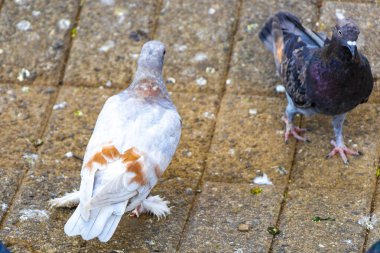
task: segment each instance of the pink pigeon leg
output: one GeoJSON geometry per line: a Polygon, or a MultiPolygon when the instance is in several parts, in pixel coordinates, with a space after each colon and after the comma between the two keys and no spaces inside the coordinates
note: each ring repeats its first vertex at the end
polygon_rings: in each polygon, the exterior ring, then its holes
{"type": "Polygon", "coordinates": [[[363,154],[359,151],[355,151],[350,149],[345,146],[343,139],[343,133],[342,135],[343,129],[343,125],[345,118],[346,114],[335,115],[332,122],[336,139],[336,141],[332,140],[331,143],[334,147],[333,150],[325,157],[328,159],[332,157],[337,154],[339,154],[345,164],[349,164],[349,159],[348,161],[347,155],[351,155],[356,156],[362,155],[363,154]]]}
{"type": "Polygon", "coordinates": [[[309,142],[310,142],[307,138],[300,135],[300,133],[306,132],[307,130],[307,129],[294,126],[292,122],[289,122],[288,118],[285,116],[283,116],[282,119],[286,124],[285,138],[285,142],[288,143],[290,135],[291,136],[300,141],[309,142]]]}

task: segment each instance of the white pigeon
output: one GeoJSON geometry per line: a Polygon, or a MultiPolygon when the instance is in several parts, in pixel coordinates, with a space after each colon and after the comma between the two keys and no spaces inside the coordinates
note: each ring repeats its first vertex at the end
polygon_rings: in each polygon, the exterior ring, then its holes
{"type": "Polygon", "coordinates": [[[112,237],[123,214],[128,211],[137,216],[142,213],[149,212],[160,218],[169,214],[168,201],[163,200],[160,196],[149,196],[150,191],[168,166],[174,154],[181,135],[181,119],[175,107],[170,98],[162,78],[162,73],[165,50],[165,45],[158,41],[148,41],[143,47],[138,62],[138,67],[132,84],[124,91],[108,99],[98,117],[94,131],[87,147],[82,166],[80,190],[50,201],[52,207],[71,207],[79,204],[72,216],[67,222],[64,229],[66,234],[70,236],[81,235],[83,239],[88,240],[98,237],[100,241],[106,242],[112,237]]]}

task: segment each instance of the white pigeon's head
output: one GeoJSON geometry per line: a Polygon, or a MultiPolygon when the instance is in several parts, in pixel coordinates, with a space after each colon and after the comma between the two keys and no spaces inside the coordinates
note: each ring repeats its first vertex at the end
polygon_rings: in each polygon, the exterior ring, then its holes
{"type": "Polygon", "coordinates": [[[159,41],[148,41],[143,45],[139,58],[138,62],[138,66],[139,68],[143,68],[145,70],[152,71],[156,73],[161,74],[163,68],[164,56],[166,52],[165,47],[165,45],[159,41]]]}

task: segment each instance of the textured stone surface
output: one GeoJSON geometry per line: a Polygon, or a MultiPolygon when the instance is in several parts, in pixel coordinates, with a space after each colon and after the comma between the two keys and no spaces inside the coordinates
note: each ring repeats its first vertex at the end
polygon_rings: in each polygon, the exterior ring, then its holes
{"type": "Polygon", "coordinates": [[[178,176],[182,177],[199,178],[204,167],[204,163],[209,145],[213,129],[216,119],[216,109],[219,105],[219,101],[215,95],[180,93],[173,93],[171,96],[181,116],[183,125],[182,128],[181,140],[171,164],[163,176],[168,177],[178,176]]]}
{"type": "Polygon", "coordinates": [[[292,180],[295,185],[304,186],[335,188],[348,188],[365,189],[369,192],[373,189],[375,181],[373,176],[376,172],[375,164],[378,158],[378,152],[379,144],[378,139],[380,106],[373,104],[366,104],[360,106],[349,113],[344,128],[344,133],[346,145],[350,148],[357,149],[363,152],[364,156],[354,157],[349,157],[350,161],[350,166],[345,166],[338,155],[328,160],[324,160],[324,157],[331,151],[333,147],[329,142],[334,136],[331,124],[331,117],[327,117],[319,116],[307,119],[301,126],[313,129],[306,134],[313,142],[306,144],[299,144],[297,147],[292,180]]]}
{"type": "Polygon", "coordinates": [[[356,252],[360,252],[364,241],[365,230],[358,223],[359,219],[369,213],[370,207],[371,194],[367,191],[360,189],[355,190],[351,189],[341,189],[307,188],[305,189],[295,189],[288,192],[286,204],[281,218],[280,227],[281,233],[276,238],[274,242],[273,252],[356,252]],[[315,217],[327,218],[329,217],[335,219],[335,221],[324,221],[316,222],[312,220],[315,217]]]}
{"type": "Polygon", "coordinates": [[[285,105],[285,101],[278,98],[271,98],[256,96],[240,95],[242,96],[228,95],[223,99],[210,152],[208,158],[206,173],[206,179],[210,180],[236,182],[249,182],[256,177],[258,171],[266,173],[276,186],[278,184],[284,185],[288,177],[275,171],[278,167],[282,167],[289,171],[292,161],[295,141],[293,139],[287,146],[284,141],[284,125],[281,119],[285,105]]]}
{"type": "MultiPolygon", "coordinates": [[[[76,168],[70,168],[68,164],[59,162],[43,156],[38,161],[36,166],[31,167],[24,181],[19,194],[14,203],[13,209],[8,216],[3,228],[0,233],[0,237],[3,238],[6,245],[24,245],[31,249],[32,252],[60,252],[64,250],[66,252],[77,252],[83,243],[79,238],[70,238],[65,235],[63,229],[64,224],[71,214],[71,210],[67,209],[51,210],[48,209],[48,200],[58,196],[62,189],[71,190],[79,185],[79,173],[76,168]],[[66,245],[70,245],[69,249],[66,245]]],[[[23,252],[21,249],[14,252],[23,252]]]]}
{"type": "Polygon", "coordinates": [[[0,151],[2,159],[12,161],[21,159],[25,153],[30,153],[34,151],[33,143],[40,137],[43,122],[48,115],[48,106],[50,98],[54,95],[55,89],[47,87],[33,86],[25,86],[6,84],[0,84],[0,127],[7,130],[1,132],[0,141],[0,151]]]}
{"type": "Polygon", "coordinates": [[[79,1],[74,0],[64,1],[30,0],[32,1],[5,1],[2,7],[0,15],[0,80],[5,81],[18,82],[24,78],[24,82],[37,81],[44,84],[51,85],[57,85],[64,62],[64,50],[68,47],[70,39],[70,31],[79,7],[79,1]],[[27,70],[30,74],[25,74],[22,79],[20,73],[23,69],[27,70]]]}
{"type": "Polygon", "coordinates": [[[35,153],[33,142],[39,137],[42,127],[42,123],[47,115],[46,109],[52,95],[53,89],[34,86],[28,88],[17,85],[0,84],[0,125],[2,130],[0,137],[0,151],[1,155],[0,162],[0,177],[2,181],[0,185],[0,219],[11,204],[10,203],[20,182],[21,177],[26,168],[24,162],[32,161],[31,154],[35,153]]]}
{"type": "Polygon", "coordinates": [[[377,79],[374,83],[374,87],[368,102],[371,103],[375,103],[379,104],[380,102],[380,81],[378,80],[377,79]]]}
{"type": "Polygon", "coordinates": [[[81,12],[81,17],[75,40],[74,40],[64,80],[64,84],[93,86],[97,87],[106,84],[109,80],[114,87],[127,87],[135,70],[137,58],[142,46],[148,39],[154,24],[154,16],[158,1],[151,0],[115,1],[100,1],[86,1],[81,12]]]}
{"type": "MultiPolygon", "coordinates": [[[[344,130],[347,146],[364,151],[364,156],[351,159],[351,165],[344,167],[339,156],[327,161],[323,158],[331,149],[332,128],[329,117],[297,118],[297,123],[313,129],[307,135],[313,143],[298,143],[293,138],[287,146],[283,141],[284,124],[281,120],[286,101],[283,94],[275,94],[274,87],[281,81],[275,76],[272,54],[266,51],[257,36],[260,28],[269,15],[280,9],[291,10],[310,27],[328,31],[338,12],[355,17],[363,29],[358,44],[368,56],[377,76],[379,71],[377,6],[374,0],[347,1],[295,0],[211,0],[191,1],[169,0],[156,1],[150,0],[137,1],[105,0],[59,2],[43,0],[0,0],[0,92],[0,239],[13,252],[250,252],[342,252],[361,252],[367,232],[357,221],[369,215],[375,187],[379,152],[378,143],[380,102],[377,82],[368,104],[359,107],[349,114],[344,130]],[[111,242],[103,245],[96,240],[86,242],[79,237],[67,237],[62,228],[74,209],[48,209],[47,201],[79,187],[81,160],[99,112],[107,98],[128,86],[136,67],[136,61],[142,45],[150,37],[161,40],[168,46],[164,69],[169,91],[183,119],[182,137],[174,159],[153,192],[169,199],[172,214],[162,221],[145,214],[136,220],[125,214],[111,242]],[[273,185],[256,185],[251,180],[263,173],[267,174],[273,185]],[[278,219],[281,232],[272,243],[273,236],[267,232],[268,226],[275,226],[278,219]],[[64,63],[66,67],[63,87],[51,89],[58,83],[64,63]],[[76,32],[71,30],[80,4],[82,7],[76,32]],[[26,81],[21,85],[14,85],[23,67],[26,81]],[[337,219],[316,223],[310,220],[316,216],[337,219]],[[66,50],[72,36],[73,42],[70,52],[66,50]],[[279,167],[284,168],[289,174],[280,174],[279,167]],[[322,16],[320,20],[318,6],[322,6],[322,16]],[[27,216],[32,209],[37,216],[27,216]],[[22,32],[16,25],[29,29],[22,32]],[[65,157],[71,151],[75,157],[65,157]]],[[[368,235],[367,247],[379,238],[380,225],[374,221],[374,227],[368,235]]],[[[379,188],[372,205],[377,218],[380,214],[379,188]]]]}
{"type": "Polygon", "coordinates": [[[201,91],[205,90],[219,93],[223,89],[224,83],[224,75],[228,62],[228,53],[231,43],[234,23],[237,21],[237,9],[239,4],[237,0],[225,0],[221,1],[215,0],[202,0],[195,3],[190,1],[174,0],[164,0],[160,15],[159,23],[156,37],[167,45],[167,55],[165,71],[167,78],[174,78],[175,83],[168,86],[169,90],[176,91],[201,91]]]}
{"type": "Polygon", "coordinates": [[[276,77],[275,66],[272,53],[266,50],[264,46],[258,38],[258,34],[261,28],[269,16],[280,10],[287,10],[292,12],[299,16],[306,26],[313,28],[315,23],[318,19],[317,0],[309,0],[305,1],[299,0],[284,1],[272,0],[260,0],[258,1],[244,1],[241,11],[241,17],[231,62],[231,67],[228,79],[231,81],[227,85],[227,92],[236,93],[274,95],[275,84],[282,82],[276,77]]]}
{"type": "Polygon", "coordinates": [[[334,26],[335,24],[336,15],[341,15],[352,18],[357,22],[361,30],[357,43],[359,51],[367,57],[371,65],[373,74],[376,78],[380,78],[380,54],[377,43],[375,42],[380,35],[380,22],[377,14],[380,10],[380,6],[378,4],[356,3],[342,3],[325,1],[321,9],[321,17],[319,23],[320,29],[331,33],[330,27],[334,26]]]}
{"type": "Polygon", "coordinates": [[[53,110],[45,135],[42,139],[44,141],[40,148],[38,159],[32,164],[26,159],[25,163],[29,166],[29,171],[20,190],[20,195],[15,199],[14,208],[8,218],[0,235],[8,245],[19,245],[20,241],[34,251],[41,252],[59,252],[66,250],[67,244],[71,245],[69,252],[78,252],[84,242],[78,238],[71,238],[66,236],[63,231],[63,226],[73,211],[66,209],[48,209],[47,201],[71,191],[79,188],[81,163],[78,159],[65,157],[65,153],[70,151],[77,155],[82,157],[96,119],[105,99],[116,91],[107,89],[71,88],[62,88],[57,99],[57,105],[66,102],[66,106],[61,109],[53,110]],[[21,218],[26,210],[38,210],[45,213],[40,217],[21,218]],[[83,115],[79,117],[74,115],[76,111],[81,111],[83,115]]]}
{"type": "MultiPolygon", "coordinates": [[[[97,117],[107,98],[117,93],[117,90],[109,89],[96,89],[80,87],[76,88],[70,87],[65,87],[60,90],[60,93],[55,102],[55,106],[65,104],[65,108],[53,110],[49,123],[46,129],[46,134],[43,139],[44,143],[42,146],[41,154],[44,156],[60,160],[60,159],[72,161],[77,160],[74,158],[67,159],[64,155],[68,152],[71,152],[79,157],[83,157],[86,146],[94,128],[97,117]]],[[[81,164],[76,163],[78,175],[81,167],[81,164]]]]}
{"type": "Polygon", "coordinates": [[[22,163],[16,160],[13,162],[9,160],[1,159],[0,162],[0,176],[1,180],[0,189],[0,219],[2,219],[4,215],[9,208],[11,204],[12,199],[15,194],[17,187],[20,182],[22,175],[25,170],[25,168],[22,163]]]}
{"type": "Polygon", "coordinates": [[[239,248],[245,252],[268,252],[272,237],[267,231],[267,227],[275,225],[282,197],[282,193],[274,186],[264,186],[262,193],[255,195],[251,194],[250,189],[254,186],[247,184],[236,184],[205,182],[203,190],[195,207],[195,209],[189,220],[189,225],[182,242],[179,252],[236,252],[239,248]],[[238,226],[243,223],[249,225],[249,231],[244,232],[238,231],[238,226]]]}
{"type": "Polygon", "coordinates": [[[178,245],[182,230],[186,220],[193,196],[186,193],[186,189],[190,187],[194,188],[196,185],[196,181],[188,179],[176,178],[164,179],[152,190],[152,195],[160,195],[170,201],[171,214],[165,218],[160,220],[150,215],[143,215],[138,219],[129,217],[126,214],[123,218],[110,242],[106,244],[102,244],[95,240],[88,243],[85,252],[98,252],[116,250],[121,250],[124,252],[175,252],[177,245],[178,245]]]}

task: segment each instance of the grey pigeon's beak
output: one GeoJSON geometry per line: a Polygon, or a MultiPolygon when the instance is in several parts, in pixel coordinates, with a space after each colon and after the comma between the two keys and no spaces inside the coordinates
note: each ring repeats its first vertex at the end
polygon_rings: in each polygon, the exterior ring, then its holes
{"type": "Polygon", "coordinates": [[[355,57],[356,45],[356,41],[347,41],[347,45],[346,45],[347,47],[350,51],[353,57],[354,55],[355,57]]]}

